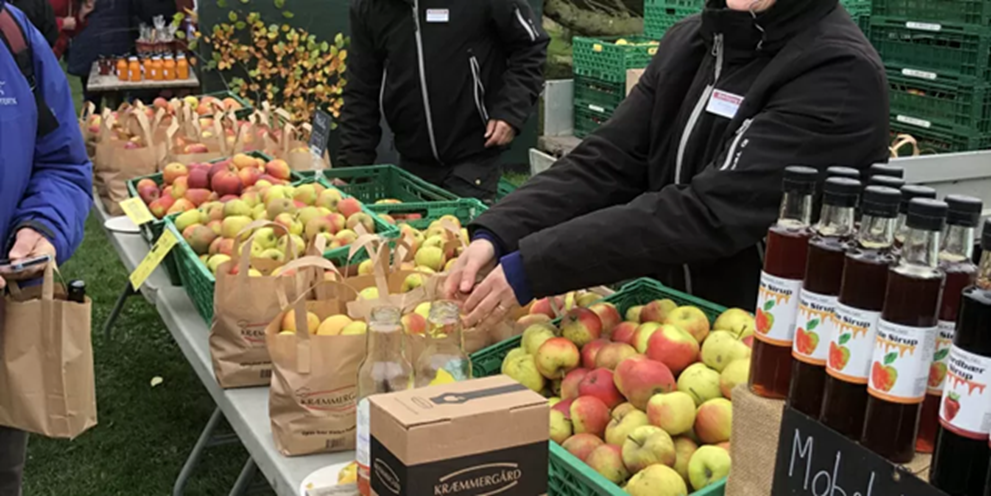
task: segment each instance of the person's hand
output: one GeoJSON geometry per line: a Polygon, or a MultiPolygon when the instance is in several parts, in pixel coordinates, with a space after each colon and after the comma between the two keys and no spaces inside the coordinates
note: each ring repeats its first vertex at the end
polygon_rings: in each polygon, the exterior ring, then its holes
{"type": "Polygon", "coordinates": [[[468,299],[463,306],[463,310],[467,315],[464,323],[469,327],[490,328],[503,320],[514,306],[518,304],[514,291],[507,280],[502,266],[498,266],[479,284],[475,287],[468,299]]]}
{"type": "Polygon", "coordinates": [[[489,240],[479,239],[472,242],[457,259],[445,283],[444,293],[446,298],[452,300],[462,300],[464,296],[472,292],[475,286],[476,280],[480,272],[489,270],[495,266],[495,248],[489,240]]]}
{"type": "Polygon", "coordinates": [[[485,146],[486,148],[507,146],[512,142],[516,134],[515,129],[509,124],[504,121],[498,120],[489,120],[485,135],[486,141],[485,146]]]}
{"type": "MultiPolygon", "coordinates": [[[[8,256],[12,264],[46,255],[50,256],[53,262],[56,258],[56,249],[47,239],[35,230],[28,228],[23,228],[17,231],[15,243],[8,256]]],[[[45,264],[33,266],[17,273],[4,272],[4,269],[0,269],[0,289],[6,286],[6,280],[23,280],[36,278],[45,270],[45,264]]]]}
{"type": "Polygon", "coordinates": [[[95,0],[85,0],[82,5],[79,12],[79,19],[85,20],[88,16],[95,8],[95,0]]]}
{"type": "Polygon", "coordinates": [[[75,17],[63,17],[62,20],[62,30],[69,31],[74,30],[77,25],[75,17]]]}

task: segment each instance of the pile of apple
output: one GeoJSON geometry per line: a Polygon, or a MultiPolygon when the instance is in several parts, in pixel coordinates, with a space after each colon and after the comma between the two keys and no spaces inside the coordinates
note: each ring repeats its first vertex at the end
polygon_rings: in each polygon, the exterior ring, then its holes
{"type": "MultiPolygon", "coordinates": [[[[315,313],[307,311],[307,329],[310,335],[319,336],[358,335],[367,333],[367,323],[362,319],[354,319],[342,314],[330,316],[321,321],[315,313]]],[[[427,330],[427,319],[431,306],[431,302],[425,302],[418,305],[413,312],[402,316],[401,321],[405,334],[425,334],[427,330]]],[[[297,330],[295,312],[289,312],[282,318],[280,335],[294,334],[297,330]]],[[[360,292],[358,299],[377,299],[379,295],[377,288],[371,287],[360,292]]]]}
{"type": "MultiPolygon", "coordinates": [[[[712,325],[704,313],[694,306],[679,306],[672,300],[657,300],[627,309],[625,322],[615,306],[606,302],[590,304],[587,297],[564,315],[558,328],[551,324],[550,299],[539,300],[519,323],[526,326],[520,347],[509,352],[504,360],[501,372],[550,398],[550,438],[611,482],[624,486],[627,493],[637,496],[673,496],[699,490],[727,476],[731,465],[729,446],[732,420],[731,389],[747,381],[754,328],[754,316],[741,309],[727,309],[712,325]]],[[[559,296],[558,309],[569,302],[559,296]]]]}

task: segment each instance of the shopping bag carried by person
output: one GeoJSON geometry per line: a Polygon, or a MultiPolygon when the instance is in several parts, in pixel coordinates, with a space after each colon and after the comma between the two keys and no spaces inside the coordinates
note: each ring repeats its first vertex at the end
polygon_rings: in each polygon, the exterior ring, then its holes
{"type": "Polygon", "coordinates": [[[9,293],[3,299],[0,317],[0,424],[49,437],[72,439],[97,424],[97,416],[91,335],[91,301],[87,298],[81,303],[67,300],[65,286],[55,281],[55,269],[50,264],[45,270],[41,284],[25,287],[8,280],[9,293]]]}

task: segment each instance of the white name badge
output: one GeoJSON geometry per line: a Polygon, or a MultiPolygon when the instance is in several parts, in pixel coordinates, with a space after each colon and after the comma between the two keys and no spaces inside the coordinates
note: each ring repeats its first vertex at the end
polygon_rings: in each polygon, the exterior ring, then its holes
{"type": "Polygon", "coordinates": [[[426,13],[426,21],[429,23],[449,23],[449,9],[428,9],[426,13]]]}
{"type": "Polygon", "coordinates": [[[715,89],[712,94],[706,108],[707,112],[727,118],[732,119],[737,112],[744,99],[744,97],[721,90],[715,89]]]}

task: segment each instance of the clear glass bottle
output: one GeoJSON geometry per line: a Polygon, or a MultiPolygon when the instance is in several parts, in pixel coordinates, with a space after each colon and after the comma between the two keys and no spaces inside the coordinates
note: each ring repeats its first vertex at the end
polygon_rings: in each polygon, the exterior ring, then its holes
{"type": "Polygon", "coordinates": [[[357,382],[358,409],[357,414],[357,438],[358,486],[361,496],[370,496],[370,412],[369,397],[378,394],[382,394],[411,389],[413,385],[413,369],[405,355],[405,334],[400,320],[401,316],[399,309],[394,307],[379,307],[372,310],[366,342],[366,355],[359,368],[357,382]]]}
{"type": "Polygon", "coordinates": [[[906,222],[909,204],[913,198],[923,198],[936,199],[936,191],[930,187],[915,185],[905,185],[900,188],[902,195],[902,202],[900,203],[898,220],[896,227],[896,246],[900,247],[904,242],[908,229],[906,222]]]}
{"type": "Polygon", "coordinates": [[[432,302],[427,323],[427,345],[418,358],[415,368],[416,387],[421,387],[471,379],[471,361],[464,349],[463,335],[459,307],[455,302],[446,300],[432,302]]]}

